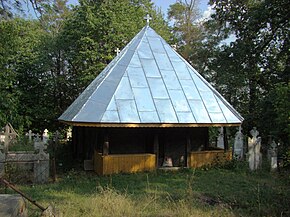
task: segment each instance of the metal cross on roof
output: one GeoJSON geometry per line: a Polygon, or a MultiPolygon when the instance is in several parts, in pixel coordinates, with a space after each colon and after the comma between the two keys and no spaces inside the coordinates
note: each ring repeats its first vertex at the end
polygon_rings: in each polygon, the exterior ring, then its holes
{"type": "Polygon", "coordinates": [[[151,18],[149,14],[148,14],[143,18],[147,21],[147,25],[149,25],[150,20],[152,20],[152,16],[151,18]]]}
{"type": "Polygon", "coordinates": [[[117,53],[117,57],[119,55],[120,51],[119,47],[118,49],[117,47],[114,51],[117,53]]]}

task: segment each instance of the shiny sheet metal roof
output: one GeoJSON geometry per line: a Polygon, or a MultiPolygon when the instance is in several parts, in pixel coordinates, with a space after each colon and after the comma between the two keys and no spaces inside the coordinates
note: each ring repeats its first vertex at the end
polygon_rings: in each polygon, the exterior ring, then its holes
{"type": "Polygon", "coordinates": [[[59,120],[72,123],[76,122],[81,123],[113,123],[120,124],[131,123],[144,124],[148,123],[155,124],[218,124],[240,124],[243,120],[240,114],[184,59],[167,44],[166,41],[147,25],[143,28],[121,52],[82,93],[60,117],[59,120]]]}

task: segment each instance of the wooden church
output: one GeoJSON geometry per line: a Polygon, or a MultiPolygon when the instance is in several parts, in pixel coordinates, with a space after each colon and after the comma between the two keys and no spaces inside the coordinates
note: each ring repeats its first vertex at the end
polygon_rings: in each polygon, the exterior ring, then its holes
{"type": "Polygon", "coordinates": [[[208,82],[159,35],[147,24],[91,83],[59,118],[60,121],[73,126],[73,148],[77,158],[84,160],[93,160],[94,170],[100,175],[124,172],[150,171],[163,166],[184,167],[198,167],[210,163],[215,159],[231,159],[231,152],[224,150],[214,150],[209,147],[209,133],[208,128],[213,126],[218,127],[237,126],[241,125],[243,118],[208,82]]]}

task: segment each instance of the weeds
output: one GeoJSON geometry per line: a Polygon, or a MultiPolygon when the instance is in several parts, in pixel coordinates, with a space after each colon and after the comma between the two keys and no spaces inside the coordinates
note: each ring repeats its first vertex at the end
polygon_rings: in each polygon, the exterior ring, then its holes
{"type": "MultiPolygon", "coordinates": [[[[51,204],[55,205],[65,216],[73,217],[76,216],[93,217],[104,216],[132,216],[136,217],[151,216],[163,217],[178,216],[251,216],[281,216],[289,216],[289,209],[290,193],[288,176],[282,177],[275,173],[270,173],[267,169],[253,173],[249,172],[247,168],[243,169],[242,165],[237,164],[233,169],[216,168],[205,170],[199,170],[185,169],[173,172],[167,172],[159,171],[151,173],[123,174],[101,177],[96,176],[94,173],[89,173],[73,170],[60,176],[57,183],[44,185],[28,186],[23,185],[18,187],[24,192],[44,206],[51,204]]],[[[39,211],[30,206],[29,209],[29,216],[39,216],[39,211]]]]}

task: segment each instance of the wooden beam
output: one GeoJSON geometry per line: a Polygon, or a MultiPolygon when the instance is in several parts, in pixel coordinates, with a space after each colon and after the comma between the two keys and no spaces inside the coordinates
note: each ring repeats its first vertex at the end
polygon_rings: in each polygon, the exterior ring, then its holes
{"type": "Polygon", "coordinates": [[[226,127],[223,127],[224,142],[224,150],[227,151],[229,150],[229,147],[227,135],[226,127]]]}
{"type": "Polygon", "coordinates": [[[77,137],[76,152],[77,159],[80,159],[78,160],[82,159],[81,155],[83,154],[83,129],[79,127],[77,129],[77,135],[78,133],[77,137]]]}
{"type": "Polygon", "coordinates": [[[156,163],[156,168],[158,168],[159,164],[159,141],[158,134],[155,134],[154,137],[154,153],[156,156],[156,160],[155,165],[156,163]]]}
{"type": "Polygon", "coordinates": [[[186,165],[184,166],[189,167],[190,164],[189,159],[190,154],[191,150],[191,140],[189,135],[187,135],[186,142],[187,140],[186,145],[186,150],[185,161],[186,165]]]}
{"type": "Polygon", "coordinates": [[[76,126],[72,128],[72,139],[73,151],[73,155],[76,156],[77,154],[77,150],[78,136],[77,130],[78,126],[77,128],[76,126]]]}
{"type": "Polygon", "coordinates": [[[103,155],[105,156],[109,154],[109,137],[107,133],[104,138],[103,149],[103,155]]]}

